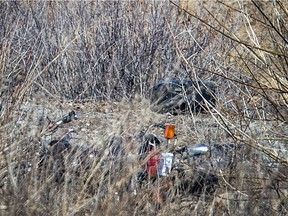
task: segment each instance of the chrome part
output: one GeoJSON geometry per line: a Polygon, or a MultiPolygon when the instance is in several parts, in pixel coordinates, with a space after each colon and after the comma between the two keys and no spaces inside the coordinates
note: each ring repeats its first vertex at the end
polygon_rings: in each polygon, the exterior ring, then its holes
{"type": "Polygon", "coordinates": [[[188,147],[187,150],[188,155],[192,156],[196,156],[203,155],[207,154],[210,149],[209,145],[205,144],[199,144],[197,145],[192,147],[188,147]]]}

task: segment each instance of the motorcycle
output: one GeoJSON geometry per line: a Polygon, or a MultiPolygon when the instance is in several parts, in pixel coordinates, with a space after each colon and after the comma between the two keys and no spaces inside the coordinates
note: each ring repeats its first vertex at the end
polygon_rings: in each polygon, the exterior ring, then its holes
{"type": "Polygon", "coordinates": [[[205,144],[199,144],[191,147],[187,146],[181,147],[177,146],[177,136],[175,132],[175,126],[170,124],[166,125],[156,124],[151,126],[143,133],[142,144],[139,150],[140,160],[143,165],[142,170],[137,176],[137,180],[142,187],[145,183],[163,179],[170,181],[170,185],[173,185],[175,193],[183,193],[195,195],[200,195],[204,192],[206,194],[212,194],[218,186],[219,178],[212,168],[212,166],[215,161],[211,161],[212,151],[211,145],[205,144]],[[162,136],[157,135],[149,131],[157,129],[162,130],[162,136]]]}

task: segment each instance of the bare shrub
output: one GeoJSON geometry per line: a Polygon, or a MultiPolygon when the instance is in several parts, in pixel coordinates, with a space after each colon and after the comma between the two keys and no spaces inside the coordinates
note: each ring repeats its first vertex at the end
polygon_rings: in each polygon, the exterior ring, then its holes
{"type": "Polygon", "coordinates": [[[15,1],[0,3],[0,36],[1,40],[0,57],[0,215],[86,215],[170,214],[185,215],[250,215],[287,214],[287,77],[287,10],[285,4],[278,1],[266,3],[249,1],[233,3],[221,2],[202,2],[146,1],[50,2],[15,1]],[[171,123],[176,125],[177,135],[177,147],[206,143],[211,146],[217,144],[222,153],[230,142],[235,146],[229,155],[223,154],[223,158],[229,157],[223,169],[208,169],[219,180],[212,193],[206,194],[207,171],[198,178],[193,173],[200,164],[185,164],[187,184],[199,181],[198,195],[180,192],[177,184],[173,185],[169,179],[158,179],[155,183],[149,182],[140,189],[135,177],[142,167],[137,151],[141,142],[141,132],[151,124],[164,124],[171,123]],[[145,98],[152,87],[161,80],[189,78],[203,82],[216,82],[216,106],[209,106],[206,113],[191,113],[185,116],[172,116],[152,112],[149,102],[145,98]],[[76,135],[70,141],[72,148],[61,153],[61,159],[48,152],[47,167],[40,168],[38,154],[41,150],[54,151],[46,144],[53,140],[60,140],[69,133],[76,135]],[[57,119],[75,109],[80,115],[80,119],[53,129],[46,122],[53,123],[52,117],[57,119]],[[84,154],[79,146],[92,150],[92,160],[84,154]]]}
{"type": "MultiPolygon", "coordinates": [[[[282,2],[269,2],[269,6],[255,1],[249,2],[230,3],[221,2],[226,8],[226,14],[233,13],[243,24],[236,26],[230,25],[237,21],[229,16],[230,20],[213,13],[209,8],[205,8],[210,17],[203,18],[202,14],[188,9],[184,9],[186,13],[199,20],[212,32],[218,35],[217,40],[222,37],[229,39],[230,49],[225,45],[221,50],[225,55],[221,55],[213,60],[219,65],[219,69],[211,72],[222,78],[221,83],[229,87],[221,90],[225,92],[224,98],[219,97],[219,107],[211,113],[214,118],[218,119],[220,124],[234,140],[245,143],[247,150],[246,154],[247,160],[240,163],[236,159],[232,173],[232,181],[226,181],[231,184],[230,189],[237,189],[238,193],[244,192],[247,201],[235,198],[231,193],[227,198],[227,205],[233,205],[226,209],[231,215],[242,211],[233,204],[241,204],[245,214],[275,214],[287,192],[287,160],[287,152],[284,147],[287,140],[287,63],[286,41],[287,27],[285,21],[288,12],[282,2]],[[274,178],[276,172],[278,177],[274,178]],[[228,58],[226,61],[226,53],[228,58]]],[[[282,210],[281,214],[286,214],[282,210]]]]}

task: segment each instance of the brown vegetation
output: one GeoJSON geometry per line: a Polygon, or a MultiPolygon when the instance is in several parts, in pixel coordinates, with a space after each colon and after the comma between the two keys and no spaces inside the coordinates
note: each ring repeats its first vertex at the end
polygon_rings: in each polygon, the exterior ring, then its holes
{"type": "MultiPolygon", "coordinates": [[[[55,1],[51,2],[41,1],[1,1],[0,6],[0,151],[0,215],[203,215],[288,215],[288,163],[287,143],[288,99],[287,62],[288,10],[284,1],[261,2],[257,1],[195,1],[91,1],[55,1]],[[138,151],[142,133],[152,124],[176,124],[177,147],[190,146],[200,143],[225,145],[231,143],[242,147],[233,153],[233,159],[227,169],[212,171],[219,177],[219,184],[213,194],[201,193],[197,195],[179,193],[177,187],[163,178],[139,188],[135,178],[142,165],[139,161],[138,151]],[[147,99],[149,90],[159,81],[176,77],[215,82],[217,86],[217,105],[204,113],[191,113],[186,115],[172,116],[153,112],[147,99]],[[56,163],[52,152],[47,162],[50,167],[39,167],[39,155],[44,150],[50,150],[49,142],[71,135],[71,146],[80,144],[93,149],[93,154],[80,166],[77,158],[81,153],[73,154],[61,152],[61,163],[56,163]],[[79,114],[80,119],[55,127],[48,126],[72,110],[79,114]],[[118,145],[123,147],[119,154],[112,155],[118,145]],[[60,172],[60,180],[56,180],[60,172]]],[[[197,168],[184,163],[187,168],[187,175],[194,181],[197,168]]]]}

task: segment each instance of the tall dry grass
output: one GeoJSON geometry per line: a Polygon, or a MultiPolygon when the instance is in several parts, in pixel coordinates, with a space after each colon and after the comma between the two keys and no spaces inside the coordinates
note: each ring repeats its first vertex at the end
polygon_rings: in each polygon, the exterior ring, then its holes
{"type": "MultiPolygon", "coordinates": [[[[234,171],[236,175],[232,185],[236,185],[238,190],[246,190],[247,204],[242,203],[246,208],[245,214],[255,214],[266,215],[270,214],[285,215],[287,198],[287,151],[286,147],[287,141],[287,45],[287,9],[282,1],[271,2],[245,1],[231,3],[225,2],[218,2],[225,7],[225,13],[221,15],[212,11],[204,5],[204,9],[209,15],[205,17],[200,13],[190,8],[175,4],[178,8],[183,10],[207,27],[208,31],[215,34],[215,39],[221,43],[220,37],[228,38],[229,43],[221,49],[220,59],[215,59],[217,67],[212,73],[222,78],[228,88],[225,92],[225,101],[221,103],[221,107],[216,110],[216,114],[212,114],[224,130],[236,140],[244,143],[257,153],[248,152],[249,158],[248,163],[235,164],[234,171]]],[[[233,206],[241,202],[231,199],[227,204],[233,206]]],[[[237,210],[229,210],[229,212],[237,212],[237,210]]]]}
{"type": "MultiPolygon", "coordinates": [[[[1,142],[0,169],[0,210],[3,215],[148,215],[287,215],[287,62],[287,9],[284,2],[277,1],[264,4],[260,2],[202,2],[146,1],[80,2],[76,1],[60,2],[0,2],[1,18],[0,91],[0,138],[1,142]],[[220,183],[214,194],[195,196],[177,192],[177,187],[161,180],[156,184],[148,184],[139,189],[134,177],[141,167],[138,161],[137,149],[141,140],[141,133],[152,123],[176,123],[179,146],[192,145],[202,142],[211,144],[218,143],[222,144],[231,143],[244,147],[234,153],[229,169],[217,171],[220,183]],[[144,99],[149,89],[159,80],[187,77],[194,79],[215,81],[218,85],[217,106],[205,114],[195,114],[170,118],[166,116],[151,112],[148,102],[144,99]],[[51,140],[69,132],[75,136],[71,142],[84,144],[94,148],[96,152],[88,170],[75,170],[76,159],[65,154],[63,159],[65,170],[63,182],[56,182],[55,177],[61,168],[43,169],[38,168],[39,158],[36,154],[51,140]],[[72,109],[80,113],[80,120],[67,124],[55,132],[42,132],[48,117],[58,119],[72,109]],[[159,206],[153,197],[157,189],[166,189],[166,185],[169,189],[166,201],[159,206]],[[119,156],[111,156],[112,148],[120,144],[123,150],[119,156]]],[[[55,162],[53,158],[48,160],[48,165],[55,162]]]]}

